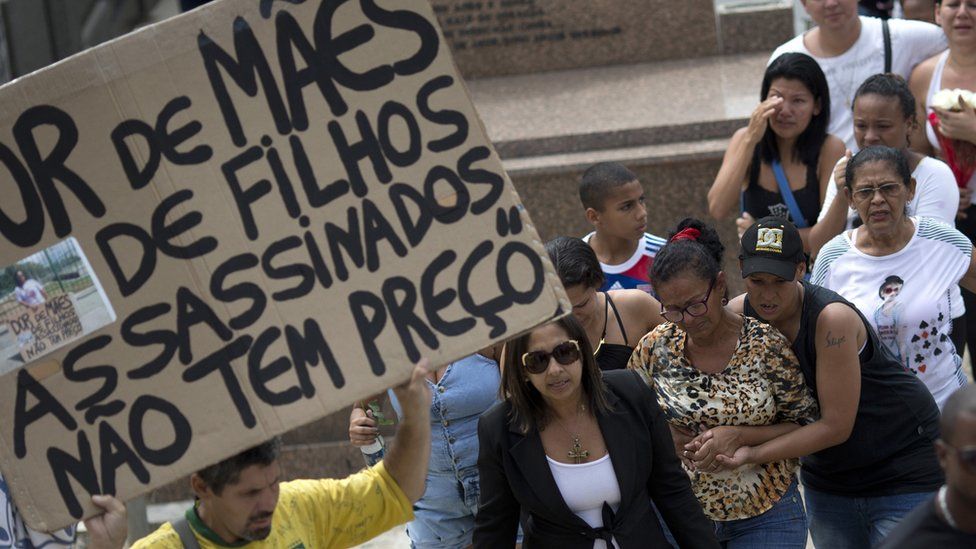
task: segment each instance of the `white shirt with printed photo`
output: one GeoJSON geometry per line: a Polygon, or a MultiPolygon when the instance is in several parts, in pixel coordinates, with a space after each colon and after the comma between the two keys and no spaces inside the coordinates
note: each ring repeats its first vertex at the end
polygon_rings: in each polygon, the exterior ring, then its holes
{"type": "Polygon", "coordinates": [[[950,338],[953,312],[964,311],[962,302],[952,290],[967,271],[972,253],[972,243],[954,228],[933,219],[912,217],[916,231],[907,245],[897,252],[881,257],[866,254],[856,247],[857,229],[837,236],[822,248],[814,266],[812,282],[837,292],[857,306],[877,332],[882,342],[904,367],[917,375],[927,386],[941,408],[952,393],[967,382],[961,367],[961,359],[950,338]]]}

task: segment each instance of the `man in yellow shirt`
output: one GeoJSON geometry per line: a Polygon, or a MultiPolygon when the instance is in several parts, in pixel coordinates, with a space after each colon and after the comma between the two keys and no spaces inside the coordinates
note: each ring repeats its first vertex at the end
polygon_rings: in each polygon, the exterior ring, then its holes
{"type": "MultiPolygon", "coordinates": [[[[132,549],[158,548],[195,548],[247,547],[251,549],[310,549],[347,547],[359,544],[413,518],[411,503],[423,495],[430,449],[429,390],[425,381],[425,366],[418,364],[410,381],[394,390],[403,410],[396,436],[383,461],[373,467],[342,480],[327,479],[281,482],[281,471],[277,459],[280,444],[277,438],[192,474],[190,482],[197,499],[194,506],[187,510],[185,519],[165,524],[148,536],[134,543],[132,549]]],[[[113,497],[96,495],[92,500],[107,512],[86,521],[93,548],[121,549],[125,539],[124,506],[113,497]]]]}

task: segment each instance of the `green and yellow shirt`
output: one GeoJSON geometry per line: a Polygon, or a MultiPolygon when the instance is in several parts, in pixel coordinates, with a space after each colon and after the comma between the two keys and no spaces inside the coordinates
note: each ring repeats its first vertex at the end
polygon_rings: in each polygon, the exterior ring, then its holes
{"type": "MultiPolygon", "coordinates": [[[[223,541],[201,521],[194,508],[187,510],[187,518],[202,549],[217,549],[225,547],[246,547],[250,549],[309,549],[349,547],[360,544],[392,528],[413,518],[412,505],[381,462],[372,468],[350,476],[345,479],[300,480],[285,482],[280,485],[279,501],[273,516],[271,533],[265,540],[229,544],[223,541]]],[[[182,542],[170,523],[166,523],[153,533],[133,544],[132,549],[159,548],[181,549],[182,542]]]]}

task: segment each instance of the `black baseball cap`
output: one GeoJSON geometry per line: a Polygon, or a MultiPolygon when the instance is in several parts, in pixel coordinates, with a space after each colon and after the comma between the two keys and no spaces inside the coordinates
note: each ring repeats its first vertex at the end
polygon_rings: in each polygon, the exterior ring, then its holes
{"type": "Polygon", "coordinates": [[[784,218],[776,216],[768,216],[759,220],[745,231],[741,239],[739,256],[743,278],[755,273],[768,273],[787,280],[795,280],[797,263],[805,261],[803,246],[799,232],[793,224],[784,218]]]}

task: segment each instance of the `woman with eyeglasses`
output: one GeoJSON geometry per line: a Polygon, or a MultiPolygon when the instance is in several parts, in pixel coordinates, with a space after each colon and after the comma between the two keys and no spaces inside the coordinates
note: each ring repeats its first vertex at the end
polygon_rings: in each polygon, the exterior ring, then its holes
{"type": "MultiPolygon", "coordinates": [[[[675,434],[682,460],[706,515],[713,520],[717,539],[728,547],[764,547],[805,548],[807,537],[805,512],[797,484],[798,459],[784,459],[724,470],[714,456],[731,453],[740,444],[760,444],[816,419],[818,410],[787,340],[775,329],[754,319],[735,314],[725,307],[726,278],[720,267],[724,249],[715,230],[695,219],[684,219],[657,255],[651,271],[651,279],[664,307],[665,322],[643,338],[629,365],[638,371],[652,390],[675,434]],[[710,439],[697,438],[685,447],[683,443],[708,430],[710,439]]],[[[765,245],[778,247],[774,234],[765,245]]]]}
{"type": "Polygon", "coordinates": [[[587,338],[594,351],[594,358],[602,371],[626,368],[629,359],[640,338],[662,322],[659,302],[649,294],[641,290],[626,289],[598,292],[604,281],[604,275],[597,257],[591,246],[579,238],[558,237],[546,243],[546,250],[568,295],[573,308],[572,313],[586,332],[587,338]]]}
{"type": "Polygon", "coordinates": [[[941,408],[950,394],[968,382],[961,368],[961,357],[951,338],[953,313],[960,309],[959,293],[953,291],[958,283],[965,288],[976,288],[976,268],[973,263],[973,246],[963,234],[945,223],[926,217],[909,217],[905,207],[914,197],[915,187],[906,156],[901,150],[882,146],[863,148],[846,166],[845,195],[850,206],[857,210],[863,226],[837,236],[822,249],[814,268],[813,282],[838,293],[857,306],[877,332],[882,342],[904,368],[913,372],[924,382],[941,408]],[[898,280],[897,293],[892,282],[898,280]],[[897,308],[899,314],[889,314],[897,308]]]}
{"type": "Polygon", "coordinates": [[[619,370],[600,373],[585,332],[573,316],[567,316],[507,342],[504,350],[502,384],[506,399],[483,414],[479,423],[481,499],[473,538],[474,548],[512,547],[521,521],[525,547],[569,549],[667,547],[663,531],[649,504],[653,500],[681,547],[719,547],[674,453],[666,423],[649,390],[632,371],[619,370]]]}

